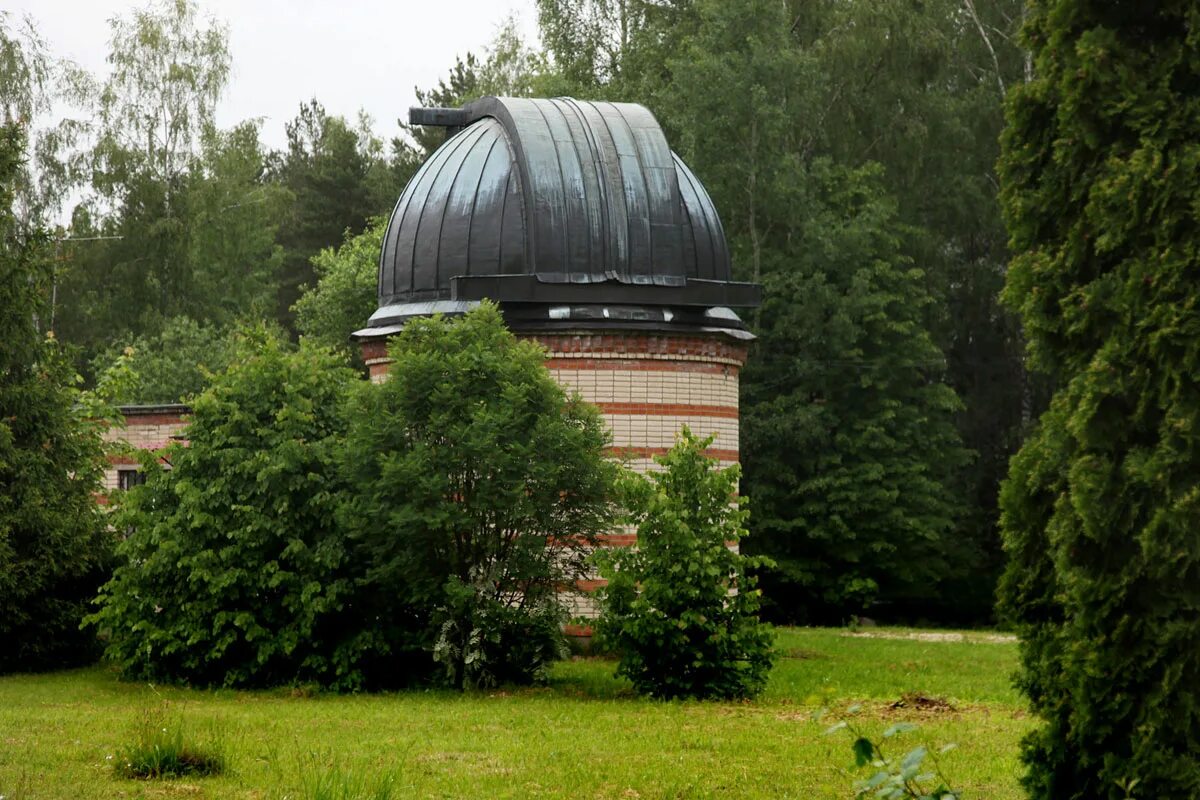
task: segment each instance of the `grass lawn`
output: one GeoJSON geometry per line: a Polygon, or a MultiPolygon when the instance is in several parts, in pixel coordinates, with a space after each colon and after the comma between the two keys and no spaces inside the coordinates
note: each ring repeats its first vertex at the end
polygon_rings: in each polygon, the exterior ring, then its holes
{"type": "Polygon", "coordinates": [[[287,692],[192,691],[118,682],[106,668],[0,678],[0,795],[6,800],[65,798],[348,798],[369,795],[344,791],[391,777],[393,798],[469,798],[852,798],[855,778],[848,734],[822,735],[830,722],[813,722],[811,713],[827,701],[837,709],[861,700],[860,723],[875,734],[899,719],[917,722],[921,729],[896,739],[898,750],[921,742],[958,744],[941,762],[967,798],[1018,799],[1018,741],[1031,724],[1009,679],[1016,665],[1016,645],[969,633],[955,641],[914,640],[898,629],[873,629],[873,638],[855,638],[838,629],[780,630],[780,658],[765,696],[752,703],[653,702],[635,698],[607,660],[583,659],[558,665],[550,687],[461,695],[427,690],[367,696],[295,696],[287,692]],[[190,734],[218,737],[227,756],[228,770],[219,777],[142,781],[115,778],[108,758],[133,739],[138,721],[164,705],[190,734]],[[913,700],[913,694],[947,700],[946,704],[913,700]]]}

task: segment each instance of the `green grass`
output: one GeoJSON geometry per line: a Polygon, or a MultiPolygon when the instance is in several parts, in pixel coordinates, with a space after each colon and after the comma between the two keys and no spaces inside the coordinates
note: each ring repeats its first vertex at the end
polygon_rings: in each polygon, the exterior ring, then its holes
{"type": "Polygon", "coordinates": [[[1031,724],[1009,682],[1016,665],[1016,645],[985,641],[973,634],[958,642],[846,637],[843,630],[781,630],[781,658],[765,696],[751,703],[653,702],[632,697],[627,685],[613,677],[613,662],[587,658],[558,665],[550,687],[461,695],[429,690],[366,696],[293,696],[286,692],[195,691],[122,683],[104,668],[0,678],[0,793],[6,800],[127,797],[254,798],[458,797],[661,798],[850,798],[856,777],[847,737],[822,735],[829,723],[812,721],[811,713],[830,697],[834,708],[861,701],[860,723],[876,732],[901,719],[921,724],[897,745],[958,743],[942,762],[968,798],[1018,799],[1018,740],[1031,724]],[[221,776],[163,781],[138,781],[115,778],[111,757],[135,738],[141,718],[165,701],[186,729],[220,729],[227,767],[221,776]],[[945,699],[949,705],[913,702],[913,695],[945,699]]]}

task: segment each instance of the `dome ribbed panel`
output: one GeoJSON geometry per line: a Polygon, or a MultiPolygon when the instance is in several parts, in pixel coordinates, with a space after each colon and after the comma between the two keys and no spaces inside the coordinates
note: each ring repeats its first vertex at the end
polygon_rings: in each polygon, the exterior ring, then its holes
{"type": "Polygon", "coordinates": [[[513,155],[502,125],[495,119],[482,119],[448,139],[410,180],[393,212],[382,246],[379,276],[379,304],[450,298],[452,277],[471,274],[494,275],[504,266],[523,272],[524,242],[523,216],[506,213],[506,204],[519,203],[519,181],[513,168],[513,155]],[[501,242],[508,244],[503,266],[501,242]],[[504,231],[503,224],[514,226],[516,230],[504,231]]]}
{"type": "Polygon", "coordinates": [[[712,200],[703,186],[683,161],[676,154],[671,153],[677,174],[684,214],[684,227],[683,238],[686,262],[691,266],[690,277],[720,281],[729,281],[731,274],[730,256],[722,225],[712,200]]]}

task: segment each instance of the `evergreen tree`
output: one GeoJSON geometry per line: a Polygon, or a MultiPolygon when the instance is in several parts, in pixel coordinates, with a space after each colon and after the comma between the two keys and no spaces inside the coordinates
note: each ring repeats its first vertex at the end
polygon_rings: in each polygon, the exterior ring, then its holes
{"type": "Polygon", "coordinates": [[[268,319],[273,310],[283,253],[274,236],[291,198],[286,190],[266,179],[266,154],[259,139],[258,125],[247,121],[223,132],[210,128],[203,133],[201,151],[188,172],[185,197],[188,221],[186,254],[191,290],[179,308],[195,320],[228,326],[240,320],[268,319]]]}
{"type": "Polygon", "coordinates": [[[260,319],[274,311],[282,249],[273,241],[289,197],[285,189],[265,179],[265,157],[255,124],[245,123],[223,132],[210,127],[201,132],[199,151],[190,157],[187,169],[168,184],[160,183],[147,173],[126,176],[123,198],[112,213],[94,216],[86,206],[76,209],[68,241],[61,244],[64,261],[60,276],[58,325],[66,341],[80,345],[94,358],[114,341],[161,336],[176,318],[186,317],[198,324],[228,328],[245,319],[260,319]],[[169,275],[158,267],[170,263],[169,275]]]}
{"type": "Polygon", "coordinates": [[[999,307],[997,298],[1007,257],[994,176],[1003,89],[1023,79],[1025,63],[1013,32],[1021,17],[1021,0],[936,0],[920,4],[874,0],[846,3],[833,0],[746,1],[672,0],[650,3],[617,0],[538,0],[542,36],[560,76],[555,92],[645,103],[656,113],[670,140],[712,193],[733,246],[735,271],[742,280],[769,279],[770,270],[791,268],[790,242],[803,237],[806,164],[825,157],[846,168],[883,166],[875,182],[896,200],[901,252],[923,271],[922,323],[946,356],[944,380],[962,396],[965,405],[954,416],[961,438],[979,455],[950,478],[957,507],[957,576],[939,590],[956,601],[930,611],[963,619],[986,617],[991,611],[993,582],[1002,562],[996,526],[996,491],[1029,411],[1039,401],[1020,364],[1020,340],[1013,317],[999,307]]]}
{"type": "Polygon", "coordinates": [[[1004,208],[1015,254],[1004,297],[1022,316],[1034,363],[1051,374],[1058,388],[1036,431],[1015,459],[1002,493],[1003,528],[1010,561],[1001,586],[1001,606],[1022,637],[1020,682],[1042,724],[1025,740],[1026,789],[1039,800],[1200,797],[1200,646],[1200,337],[1200,229],[1196,222],[1200,199],[1200,7],[1182,0],[1146,5],[1090,4],[1069,0],[1042,0],[1031,3],[1024,39],[1034,55],[1034,79],[1011,92],[1001,165],[1004,208]]]}
{"type": "Polygon", "coordinates": [[[952,486],[968,455],[953,424],[961,405],[945,382],[945,358],[930,334],[930,275],[905,252],[914,232],[903,223],[878,166],[848,169],[816,154],[822,131],[812,109],[821,107],[824,65],[817,50],[801,47],[781,4],[765,0],[737,4],[699,0],[691,5],[695,20],[668,64],[671,93],[661,95],[661,108],[679,132],[674,144],[714,194],[733,251],[735,275],[766,285],[766,304],[750,317],[760,338],[743,373],[743,455],[746,493],[754,497],[757,509],[745,550],[771,556],[779,567],[762,578],[770,614],[786,619],[838,621],[880,602],[894,614],[937,610],[942,582],[971,573],[979,558],[955,536],[964,504],[952,486]]]}
{"type": "Polygon", "coordinates": [[[264,180],[264,156],[255,123],[245,123],[223,133],[215,128],[215,106],[227,85],[231,65],[226,27],[202,18],[194,2],[180,0],[113,19],[109,60],[113,71],[96,91],[95,140],[88,152],[91,188],[73,216],[69,242],[64,243],[57,327],[64,340],[83,347],[86,357],[93,357],[115,337],[157,334],[168,320],[180,316],[225,325],[273,307],[280,254],[274,243],[276,221],[285,205],[287,193],[264,180]]]}
{"type": "MultiPolygon", "coordinates": [[[[501,26],[481,57],[469,52],[463,57],[457,57],[446,78],[439,80],[437,86],[429,89],[414,89],[419,105],[430,107],[458,107],[483,96],[508,96],[517,97],[561,95],[564,91],[554,91],[547,81],[552,80],[555,88],[562,82],[555,76],[550,78],[544,56],[526,45],[520,34],[515,18],[510,17],[501,26]]],[[[419,163],[433,153],[446,139],[447,130],[441,127],[408,125],[405,120],[400,120],[400,127],[418,147],[408,151],[419,163]]],[[[404,148],[404,144],[399,139],[393,144],[398,153],[404,148]]]]}
{"type": "Polygon", "coordinates": [[[80,633],[79,624],[107,569],[112,542],[92,493],[99,490],[103,460],[99,436],[75,411],[74,374],[53,338],[43,338],[38,329],[48,311],[52,275],[46,235],[19,223],[13,210],[13,184],[24,156],[24,134],[19,125],[6,121],[0,128],[0,444],[0,643],[0,672],[33,670],[82,664],[98,653],[93,635],[80,633]]]}
{"type": "Polygon", "coordinates": [[[1016,318],[998,302],[1008,259],[1007,238],[999,212],[995,169],[1003,120],[1002,97],[1006,88],[1024,81],[1025,54],[1015,37],[1022,15],[1023,0],[933,0],[921,3],[863,0],[851,3],[792,0],[798,46],[815,54],[820,67],[811,146],[848,167],[873,162],[882,165],[881,185],[898,201],[897,216],[909,228],[902,249],[924,272],[925,287],[932,301],[924,309],[925,324],[946,356],[945,378],[964,401],[955,421],[961,436],[976,457],[954,476],[952,489],[964,510],[954,539],[971,550],[975,562],[967,578],[944,585],[947,617],[971,620],[990,615],[995,583],[1003,562],[997,523],[997,490],[1030,415],[1046,403],[1040,381],[1029,380],[1021,362],[1022,343],[1016,318]]]}
{"type": "MultiPolygon", "coordinates": [[[[329,115],[315,99],[301,106],[300,113],[286,125],[288,143],[286,153],[276,155],[273,171],[275,179],[292,193],[294,201],[279,229],[277,240],[284,252],[278,303],[278,317],[281,323],[291,325],[291,309],[300,296],[302,286],[316,282],[311,259],[324,248],[337,246],[347,234],[353,236],[362,232],[369,218],[387,213],[396,202],[409,175],[404,169],[391,169],[381,154],[382,145],[364,125],[355,128],[342,117],[329,115]]],[[[415,170],[416,162],[401,155],[401,165],[415,170]]]]}

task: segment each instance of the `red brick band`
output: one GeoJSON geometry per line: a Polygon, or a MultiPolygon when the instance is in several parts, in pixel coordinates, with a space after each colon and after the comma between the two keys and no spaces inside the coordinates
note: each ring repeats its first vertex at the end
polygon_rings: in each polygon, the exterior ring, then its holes
{"type": "MultiPolygon", "coordinates": [[[[609,452],[618,457],[638,457],[647,458],[668,453],[671,448],[663,447],[651,447],[621,446],[609,448],[609,452]]],[[[738,450],[714,448],[708,448],[704,452],[707,457],[725,461],[737,462],[739,458],[738,450]]]]}
{"type": "MultiPolygon", "coordinates": [[[[638,536],[634,533],[614,533],[612,534],[599,534],[594,537],[595,545],[602,547],[626,547],[636,545],[638,536]]],[[[548,546],[554,547],[568,545],[570,538],[564,538],[548,537],[547,542],[548,546]]],[[[574,539],[578,543],[583,543],[584,539],[574,539]]]]}
{"type": "Polygon", "coordinates": [[[371,361],[372,359],[387,358],[388,341],[384,338],[381,339],[369,340],[361,342],[361,354],[364,361],[371,361]]]}
{"type": "Polygon", "coordinates": [[[688,404],[661,403],[594,402],[594,404],[605,414],[667,416],[698,416],[737,419],[739,415],[738,406],[727,406],[688,404]]]}
{"type": "Polygon", "coordinates": [[[126,427],[157,425],[185,425],[189,420],[189,415],[185,414],[164,414],[160,413],[150,414],[129,413],[124,415],[126,422],[126,427]]]}
{"type": "Polygon", "coordinates": [[[593,627],[589,625],[571,624],[567,624],[563,626],[563,634],[569,637],[591,637],[594,633],[593,627]]]}
{"type": "Polygon", "coordinates": [[[732,364],[725,364],[700,361],[681,361],[637,359],[548,358],[544,363],[547,368],[553,370],[621,370],[638,371],[681,372],[699,374],[738,374],[739,366],[732,364]]]}
{"type": "MultiPolygon", "coordinates": [[[[106,460],[110,466],[117,466],[140,465],[141,461],[137,456],[129,455],[109,455],[106,460]]],[[[166,447],[165,443],[164,445],[141,447],[137,448],[139,452],[156,452],[166,447]]],[[[159,456],[158,461],[161,463],[166,463],[163,457],[159,456]]]]}
{"type": "MultiPolygon", "coordinates": [[[[745,344],[733,341],[722,335],[703,335],[683,336],[676,334],[648,334],[633,332],[584,334],[583,333],[522,335],[521,338],[539,343],[551,353],[615,353],[694,356],[745,361],[748,349],[745,344]]],[[[388,356],[388,343],[387,336],[360,342],[362,358],[367,361],[388,356]]]]}
{"type": "Polygon", "coordinates": [[[746,345],[732,341],[722,336],[681,336],[677,334],[644,334],[624,332],[620,333],[572,334],[540,334],[526,337],[543,345],[552,356],[558,353],[578,353],[693,356],[705,358],[734,360],[744,363],[747,352],[746,345]]]}

